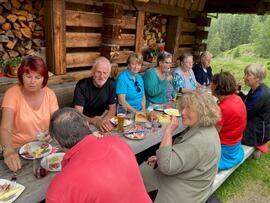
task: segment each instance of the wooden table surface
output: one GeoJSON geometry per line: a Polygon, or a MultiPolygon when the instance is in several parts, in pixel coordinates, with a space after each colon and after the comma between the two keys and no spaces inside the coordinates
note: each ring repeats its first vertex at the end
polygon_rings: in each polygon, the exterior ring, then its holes
{"type": "MultiPolygon", "coordinates": [[[[38,180],[34,175],[32,171],[32,161],[21,158],[22,162],[22,169],[17,174],[17,182],[25,186],[26,187],[24,191],[15,202],[18,203],[36,203],[41,201],[45,199],[46,193],[49,185],[56,172],[49,172],[47,176],[38,180]]],[[[165,126],[163,124],[162,128],[158,129],[156,133],[150,133],[146,135],[145,139],[139,141],[135,140],[131,140],[121,136],[120,137],[126,141],[132,148],[135,154],[143,151],[154,145],[158,144],[161,140],[164,130],[165,126]]],[[[10,172],[2,160],[0,160],[0,178],[11,180],[10,179],[12,176],[12,172],[10,172]]],[[[185,128],[180,120],[181,124],[175,132],[175,134],[182,132],[185,128]]]]}

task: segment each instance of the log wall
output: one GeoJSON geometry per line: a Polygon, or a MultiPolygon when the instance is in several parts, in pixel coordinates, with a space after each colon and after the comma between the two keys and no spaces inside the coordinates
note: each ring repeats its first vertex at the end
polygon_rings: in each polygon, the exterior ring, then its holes
{"type": "MultiPolygon", "coordinates": [[[[146,3],[139,0],[67,0],[63,1],[55,0],[44,0],[45,10],[40,10],[45,14],[46,58],[50,70],[57,75],[69,75],[78,80],[88,74],[94,60],[101,55],[108,57],[115,66],[124,67],[128,56],[132,51],[141,52],[145,45],[145,23],[147,20],[148,13],[166,16],[167,21],[166,26],[166,45],[165,49],[173,53],[175,60],[182,52],[189,52],[197,56],[199,52],[205,50],[206,46],[203,40],[207,38],[207,32],[203,29],[210,25],[210,20],[206,15],[201,13],[205,4],[205,0],[150,0],[146,3]],[[121,11],[121,15],[110,15],[107,11],[111,9],[115,12],[121,11]]],[[[30,0],[24,0],[25,3],[30,2],[37,2],[30,0]]],[[[15,2],[15,0],[5,0],[3,1],[15,2]]]]}

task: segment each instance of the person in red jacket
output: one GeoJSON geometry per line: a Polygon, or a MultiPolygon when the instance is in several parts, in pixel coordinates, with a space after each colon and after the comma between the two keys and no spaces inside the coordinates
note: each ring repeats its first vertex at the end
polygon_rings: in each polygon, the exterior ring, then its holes
{"type": "Polygon", "coordinates": [[[46,197],[46,203],[136,203],[150,203],[151,201],[145,189],[136,159],[130,146],[117,136],[107,136],[102,138],[98,138],[91,134],[86,117],[76,110],[71,108],[63,108],[53,114],[50,125],[50,134],[66,153],[62,162],[62,171],[55,176],[50,185],[46,197]]]}
{"type": "Polygon", "coordinates": [[[241,98],[236,94],[236,82],[232,74],[228,72],[221,72],[213,76],[212,90],[212,94],[218,98],[218,104],[220,108],[221,118],[218,122],[216,127],[219,132],[220,139],[221,143],[221,156],[219,164],[219,170],[225,170],[233,167],[241,162],[244,157],[244,151],[241,145],[241,142],[246,125],[247,115],[245,105],[241,98]]]}

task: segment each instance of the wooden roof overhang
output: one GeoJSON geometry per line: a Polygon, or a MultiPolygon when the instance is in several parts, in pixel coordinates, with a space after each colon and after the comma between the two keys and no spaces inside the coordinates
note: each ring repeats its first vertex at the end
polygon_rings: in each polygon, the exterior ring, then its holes
{"type": "Polygon", "coordinates": [[[261,15],[265,14],[270,13],[270,0],[206,0],[205,5],[203,11],[209,13],[224,13],[243,14],[257,14],[261,15]]]}

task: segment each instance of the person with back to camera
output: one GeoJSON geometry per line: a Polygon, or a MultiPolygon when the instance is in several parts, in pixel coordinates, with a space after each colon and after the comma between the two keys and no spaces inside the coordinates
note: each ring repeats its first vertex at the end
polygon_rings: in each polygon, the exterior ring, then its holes
{"type": "Polygon", "coordinates": [[[65,153],[62,163],[62,170],[54,178],[51,182],[46,195],[46,203],[150,203],[151,201],[145,189],[141,175],[133,152],[130,146],[118,136],[107,136],[100,138],[95,137],[91,132],[88,124],[87,117],[75,109],[66,107],[54,113],[50,123],[50,133],[53,138],[60,146],[65,153]]]}
{"type": "Polygon", "coordinates": [[[146,188],[148,192],[158,190],[157,195],[155,199],[155,203],[163,203],[168,202],[172,203],[185,202],[204,203],[211,193],[211,188],[218,170],[218,164],[220,156],[220,142],[215,125],[220,118],[219,109],[212,95],[206,94],[200,89],[184,94],[181,100],[181,105],[180,109],[182,114],[182,121],[183,125],[187,126],[187,131],[173,141],[172,136],[178,126],[179,122],[176,117],[172,117],[171,121],[166,128],[159,148],[156,152],[156,156],[152,156],[147,160],[148,165],[144,162],[141,166],[141,170],[146,188]]]}
{"type": "Polygon", "coordinates": [[[221,118],[218,122],[216,126],[218,130],[221,142],[221,156],[219,164],[219,170],[226,170],[231,168],[237,165],[243,160],[244,156],[244,151],[241,145],[241,142],[246,125],[246,120],[247,116],[245,105],[241,99],[236,93],[236,82],[232,74],[228,72],[221,72],[214,75],[213,78],[213,82],[211,87],[212,91],[212,94],[218,98],[218,104],[220,108],[221,118]]]}
{"type": "Polygon", "coordinates": [[[244,100],[247,112],[247,124],[242,141],[242,144],[250,146],[255,146],[257,150],[255,151],[254,156],[256,159],[260,159],[261,152],[266,153],[268,152],[268,148],[267,143],[270,138],[270,90],[263,82],[266,76],[266,69],[264,65],[258,64],[249,64],[244,71],[245,75],[244,76],[244,80],[245,84],[251,88],[246,96],[242,91],[239,94],[243,100],[244,100]]]}
{"type": "MultiPolygon", "coordinates": [[[[19,84],[12,87],[7,90],[4,96],[2,104],[2,118],[0,132],[1,143],[3,150],[4,161],[10,170],[15,172],[22,167],[20,159],[16,149],[29,142],[35,141],[37,138],[37,134],[48,131],[50,118],[54,111],[58,110],[58,102],[55,93],[47,87],[48,77],[48,70],[42,58],[37,56],[26,56],[23,60],[17,72],[18,76],[19,84]]],[[[50,139],[48,135],[45,139],[46,140],[50,139]]]]}

